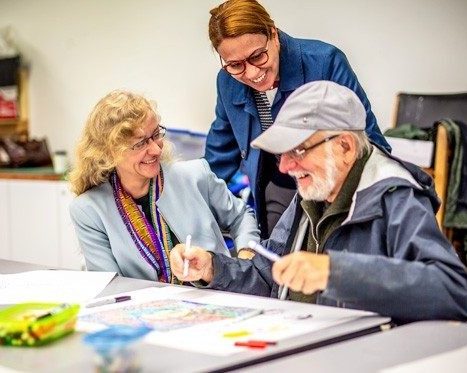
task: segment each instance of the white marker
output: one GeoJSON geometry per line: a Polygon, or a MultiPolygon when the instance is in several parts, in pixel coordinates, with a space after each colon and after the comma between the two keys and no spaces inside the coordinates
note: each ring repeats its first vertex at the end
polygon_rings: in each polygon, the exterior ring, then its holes
{"type": "MultiPolygon", "coordinates": [[[[183,278],[187,277],[188,276],[189,264],[189,260],[185,258],[184,260],[183,267],[183,278]]],[[[187,235],[186,239],[185,248],[185,254],[189,249],[190,251],[191,243],[191,235],[187,235]]]]}
{"type": "Polygon", "coordinates": [[[261,255],[265,257],[273,262],[275,262],[280,259],[280,256],[270,251],[265,248],[260,244],[253,241],[250,241],[248,244],[249,247],[256,252],[261,255]]]}

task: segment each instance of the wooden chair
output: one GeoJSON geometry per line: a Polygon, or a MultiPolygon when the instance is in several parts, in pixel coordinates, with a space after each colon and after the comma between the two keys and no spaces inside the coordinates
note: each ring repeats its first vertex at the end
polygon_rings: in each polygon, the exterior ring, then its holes
{"type": "MultiPolygon", "coordinates": [[[[428,129],[432,128],[435,122],[445,118],[466,122],[467,120],[467,93],[445,94],[425,94],[399,93],[396,98],[393,115],[393,127],[403,124],[410,123],[424,129],[428,129]]],[[[435,189],[442,203],[440,208],[436,216],[440,228],[447,234],[448,238],[452,237],[452,230],[448,231],[444,229],[443,224],[449,172],[450,146],[446,129],[439,125],[437,132],[435,143],[435,150],[433,166],[425,170],[433,177],[435,185],[435,189]]]]}

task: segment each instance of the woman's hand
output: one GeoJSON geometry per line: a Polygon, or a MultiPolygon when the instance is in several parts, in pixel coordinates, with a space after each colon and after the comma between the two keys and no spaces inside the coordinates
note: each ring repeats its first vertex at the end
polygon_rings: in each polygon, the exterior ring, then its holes
{"type": "Polygon", "coordinates": [[[212,281],[213,276],[212,255],[207,251],[199,247],[191,246],[189,250],[185,251],[185,244],[178,244],[170,251],[170,263],[173,274],[181,281],[197,281],[202,280],[208,283],[212,281]],[[183,274],[184,262],[185,258],[189,261],[188,274],[184,278],[183,274]]]}

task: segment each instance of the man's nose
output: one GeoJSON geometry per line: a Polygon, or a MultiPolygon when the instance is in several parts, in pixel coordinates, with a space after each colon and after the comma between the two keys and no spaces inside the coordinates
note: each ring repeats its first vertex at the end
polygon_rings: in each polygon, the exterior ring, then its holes
{"type": "Polygon", "coordinates": [[[279,168],[280,172],[286,174],[296,166],[296,161],[285,153],[283,155],[282,153],[280,157],[279,168]]]}

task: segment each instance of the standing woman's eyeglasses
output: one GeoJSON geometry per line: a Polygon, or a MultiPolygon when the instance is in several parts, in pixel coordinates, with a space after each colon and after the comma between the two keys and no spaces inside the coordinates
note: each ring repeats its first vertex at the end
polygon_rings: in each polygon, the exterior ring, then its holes
{"type": "Polygon", "coordinates": [[[152,135],[141,140],[135,144],[130,148],[133,150],[142,150],[146,148],[149,144],[150,140],[157,142],[161,141],[165,136],[166,132],[166,128],[163,126],[159,125],[157,129],[154,131],[152,135]]]}
{"type": "Polygon", "coordinates": [[[269,58],[268,51],[269,38],[265,47],[254,52],[248,57],[246,59],[237,61],[231,61],[225,64],[222,64],[222,59],[220,56],[222,68],[226,70],[229,74],[234,75],[239,75],[243,73],[246,69],[246,63],[256,67],[259,67],[267,63],[269,58]]]}

